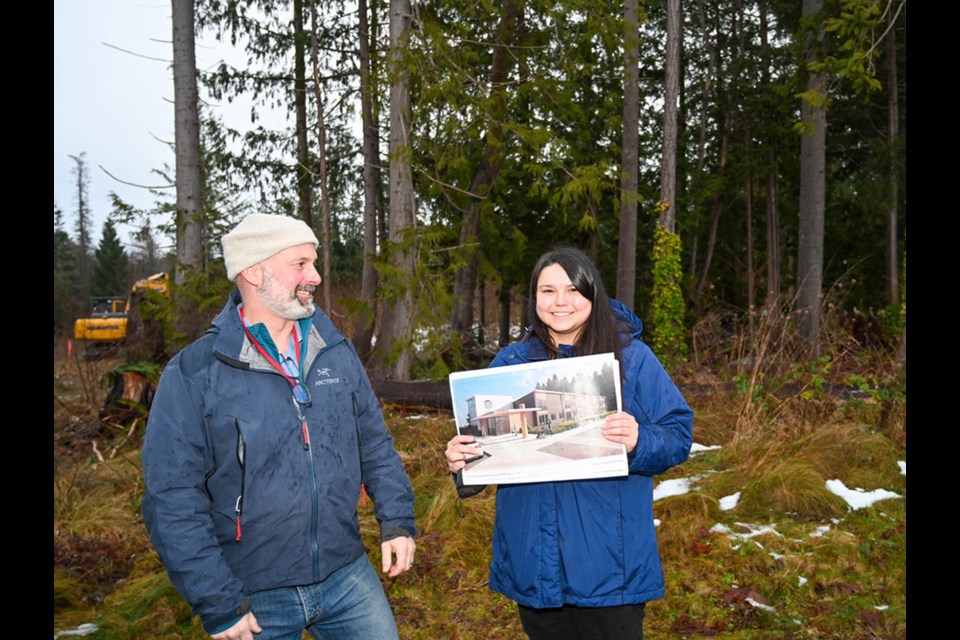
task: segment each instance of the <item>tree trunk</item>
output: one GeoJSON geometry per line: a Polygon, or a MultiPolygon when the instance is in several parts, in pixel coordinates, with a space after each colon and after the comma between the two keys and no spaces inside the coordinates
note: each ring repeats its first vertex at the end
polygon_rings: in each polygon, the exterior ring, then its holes
{"type": "MultiPolygon", "coordinates": [[[[810,357],[819,356],[820,299],[822,288],[823,251],[824,246],[826,118],[825,107],[819,101],[815,104],[803,99],[801,106],[801,116],[806,129],[801,140],[797,285],[797,300],[798,326],[800,334],[810,357]]],[[[822,39],[822,29],[818,27],[818,32],[808,34],[806,46],[806,61],[810,62],[816,59],[818,45],[822,39]]],[[[823,0],[803,0],[803,17],[814,17],[821,9],[823,0]]],[[[806,90],[822,97],[824,79],[819,75],[813,75],[807,80],[806,90]]]]}
{"type": "Polygon", "coordinates": [[[307,132],[305,58],[307,34],[304,29],[303,18],[304,9],[302,0],[293,0],[294,47],[294,97],[297,150],[297,174],[298,207],[297,216],[313,229],[312,214],[312,169],[309,158],[309,146],[307,132]]]}
{"type": "MultiPolygon", "coordinates": [[[[709,117],[710,96],[715,79],[717,66],[717,53],[715,44],[712,38],[712,31],[707,25],[703,5],[703,0],[698,0],[696,5],[702,45],[707,52],[708,70],[704,77],[703,85],[700,102],[700,119],[697,148],[697,160],[694,174],[696,178],[702,179],[705,164],[707,132],[709,117]]],[[[698,213],[694,220],[692,232],[693,239],[690,245],[690,250],[688,272],[690,282],[694,281],[696,277],[699,252],[699,221],[701,217],[698,213]]]]}
{"type": "Polygon", "coordinates": [[[390,49],[389,56],[391,68],[389,153],[390,157],[390,259],[396,272],[402,274],[395,284],[403,289],[395,300],[386,304],[377,341],[373,367],[378,377],[386,377],[403,382],[409,378],[413,355],[411,347],[401,343],[412,336],[414,309],[412,287],[416,253],[413,231],[415,224],[415,213],[411,163],[411,108],[409,90],[409,74],[406,58],[412,14],[410,0],[390,0],[390,49]]]}
{"type": "Polygon", "coordinates": [[[511,300],[510,289],[507,285],[502,285],[499,291],[498,299],[500,311],[499,324],[499,331],[498,346],[502,348],[510,344],[511,340],[510,331],[510,318],[511,300]]]}
{"type": "Polygon", "coordinates": [[[324,112],[324,105],[319,70],[319,59],[317,37],[318,30],[315,0],[310,0],[311,22],[311,55],[313,70],[313,79],[317,113],[317,138],[319,169],[319,178],[321,195],[322,241],[322,284],[324,308],[328,313],[332,313],[331,285],[332,281],[331,268],[331,232],[329,202],[329,195],[327,186],[326,135],[324,112]]]}
{"type": "Polygon", "coordinates": [[[621,166],[620,221],[616,291],[616,298],[631,308],[635,308],[637,235],[639,120],[639,71],[638,67],[639,49],[639,0],[626,0],[624,8],[624,81],[623,138],[621,166]]]}
{"type": "Polygon", "coordinates": [[[360,357],[365,360],[369,354],[375,324],[377,275],[374,259],[377,254],[377,228],[378,212],[381,208],[380,188],[379,127],[374,111],[374,97],[371,46],[376,40],[370,32],[367,16],[367,0],[358,0],[359,28],[360,91],[362,119],[362,144],[364,163],[363,175],[364,193],[364,253],[360,300],[365,311],[358,314],[354,322],[352,341],[360,357]]]}
{"type": "MultiPolygon", "coordinates": [[[[765,201],[767,259],[766,264],[766,307],[768,322],[774,323],[780,318],[780,290],[781,286],[780,251],[778,168],[779,161],[774,142],[770,141],[766,154],[765,201]]],[[[766,7],[766,1],[759,2],[761,50],[761,73],[764,86],[770,86],[770,56],[766,7]]]]}
{"type": "MultiPolygon", "coordinates": [[[[896,145],[899,134],[898,82],[896,58],[896,28],[892,23],[887,38],[888,127],[890,195],[887,228],[888,228],[887,275],[889,304],[893,306],[899,302],[898,220],[898,200],[899,196],[896,145]]],[[[891,21],[895,20],[897,14],[893,13],[891,21]]]]}
{"type": "Polygon", "coordinates": [[[463,266],[455,272],[453,286],[455,306],[451,324],[454,331],[461,336],[461,345],[465,347],[476,343],[476,336],[472,335],[473,315],[473,304],[476,288],[479,242],[479,225],[482,207],[487,206],[489,193],[500,170],[504,155],[504,130],[503,123],[506,113],[506,83],[513,58],[508,49],[513,39],[523,12],[523,0],[504,0],[491,60],[490,87],[490,105],[485,148],[470,187],[470,198],[461,220],[459,246],[463,259],[463,266]]]}
{"type": "Polygon", "coordinates": [[[74,161],[75,165],[73,172],[76,182],[77,216],[75,228],[77,237],[76,248],[77,257],[76,262],[77,282],[79,286],[79,293],[85,298],[89,296],[91,284],[91,239],[90,228],[91,224],[88,195],[90,179],[84,151],[77,156],[71,155],[70,158],[74,161]]]}
{"type": "MultiPolygon", "coordinates": [[[[748,168],[747,172],[745,190],[746,228],[746,270],[748,329],[751,342],[753,341],[755,326],[755,294],[753,245],[752,198],[753,193],[752,178],[752,171],[748,168]]],[[[746,145],[749,149],[749,131],[745,130],[746,145]]]]}
{"type": "Polygon", "coordinates": [[[661,209],[658,222],[669,231],[674,233],[676,216],[675,203],[676,181],[677,125],[681,31],[680,0],[666,0],[667,14],[667,22],[665,78],[664,128],[661,167],[661,184],[660,195],[661,209]]]}
{"type": "Polygon", "coordinates": [[[450,395],[450,386],[448,380],[436,381],[399,381],[376,379],[370,379],[375,394],[382,403],[398,405],[409,408],[426,408],[452,411],[453,407],[452,399],[450,395]]]}
{"type": "MultiPolygon", "coordinates": [[[[704,261],[694,298],[694,309],[699,312],[702,306],[704,293],[709,282],[709,273],[715,248],[719,219],[723,209],[719,193],[715,192],[711,200],[709,235],[704,252],[704,261]]],[[[728,141],[728,132],[733,126],[733,120],[729,108],[721,129],[721,135],[718,165],[718,177],[723,178],[727,161],[728,141]]]]}
{"type": "MultiPolygon", "coordinates": [[[[203,210],[201,185],[198,97],[195,55],[194,0],[172,0],[173,54],[175,121],[176,245],[176,291],[184,291],[201,273],[203,256],[201,215],[203,210]]],[[[189,340],[198,336],[202,330],[194,298],[188,293],[174,294],[177,313],[177,328],[189,340]]]]}

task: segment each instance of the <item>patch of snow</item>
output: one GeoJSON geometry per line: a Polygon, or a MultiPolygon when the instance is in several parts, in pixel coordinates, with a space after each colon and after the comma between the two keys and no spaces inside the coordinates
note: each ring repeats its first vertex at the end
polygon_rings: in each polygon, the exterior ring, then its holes
{"type": "Polygon", "coordinates": [[[661,523],[661,520],[656,518],[654,520],[655,527],[659,527],[661,523]]]}
{"type": "Polygon", "coordinates": [[[826,532],[830,530],[831,527],[828,525],[822,525],[818,526],[816,530],[810,534],[810,537],[822,537],[826,532]]]}
{"type": "Polygon", "coordinates": [[[90,623],[83,623],[73,630],[67,630],[55,633],[54,639],[64,636],[85,636],[90,635],[98,631],[97,625],[90,623]]]}
{"type": "Polygon", "coordinates": [[[877,610],[882,611],[887,609],[890,607],[887,605],[876,605],[873,607],[877,610]]]}
{"type": "Polygon", "coordinates": [[[802,576],[798,576],[798,586],[801,587],[808,582],[808,579],[802,576]]]}
{"type": "Polygon", "coordinates": [[[852,509],[858,509],[872,505],[875,501],[891,498],[900,498],[900,495],[893,492],[882,489],[878,489],[868,492],[858,488],[854,490],[848,489],[841,480],[835,479],[826,481],[826,489],[844,499],[852,509]]]}
{"type": "Polygon", "coordinates": [[[783,536],[772,526],[768,525],[756,526],[744,523],[737,522],[736,525],[747,528],[749,532],[743,533],[734,533],[734,535],[742,539],[748,539],[758,535],[761,535],[767,533],[772,533],[778,536],[783,536]]]}
{"type": "MultiPolygon", "coordinates": [[[[725,534],[732,540],[745,541],[755,536],[768,533],[772,533],[778,536],[783,536],[771,526],[756,526],[738,522],[734,523],[739,527],[747,529],[747,532],[736,532],[722,524],[716,524],[709,530],[712,532],[725,534]]],[[[730,546],[734,550],[739,549],[739,544],[730,546]]],[[[762,549],[765,548],[759,543],[755,541],[753,542],[762,549]]]]}
{"type": "Polygon", "coordinates": [[[780,560],[785,557],[787,557],[783,554],[779,554],[775,552],[769,552],[769,555],[772,557],[776,560],[780,560]]]}
{"type": "Polygon", "coordinates": [[[653,501],[670,496],[686,494],[690,491],[690,485],[691,481],[696,479],[688,478],[677,478],[663,481],[657,484],[653,492],[653,501]]]}
{"type": "Polygon", "coordinates": [[[775,609],[772,607],[763,603],[761,603],[751,598],[747,597],[745,602],[747,602],[756,608],[772,612],[775,612],[775,609]]]}
{"type": "Polygon", "coordinates": [[[716,445],[708,446],[699,444],[695,442],[691,445],[690,454],[692,456],[702,452],[711,450],[720,449],[721,447],[720,445],[716,445]]]}
{"type": "Polygon", "coordinates": [[[733,509],[737,505],[741,495],[741,492],[737,492],[735,493],[724,497],[720,499],[719,504],[720,509],[724,511],[733,509]]]}
{"type": "Polygon", "coordinates": [[[901,475],[906,475],[906,461],[898,461],[897,463],[900,468],[901,472],[901,475]]]}

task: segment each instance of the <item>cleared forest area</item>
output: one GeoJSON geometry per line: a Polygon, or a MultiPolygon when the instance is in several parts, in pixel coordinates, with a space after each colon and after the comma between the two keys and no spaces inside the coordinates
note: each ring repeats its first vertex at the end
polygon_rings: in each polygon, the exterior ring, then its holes
{"type": "MultiPolygon", "coordinates": [[[[906,638],[906,413],[905,368],[889,351],[840,348],[854,343],[838,338],[830,354],[807,364],[793,364],[769,354],[765,361],[744,358],[738,369],[688,368],[674,375],[679,385],[700,390],[687,396],[695,411],[694,452],[688,461],[657,478],[655,513],[666,578],[667,596],[648,605],[645,633],[652,640],[717,636],[731,639],[814,638],[906,638]],[[856,507],[835,490],[838,485],[864,497],[878,491],[884,498],[856,507]],[[830,394],[831,386],[842,386],[854,393],[830,394]],[[733,390],[718,383],[733,379],[733,390]]],[[[139,510],[142,483],[138,453],[146,422],[143,410],[133,405],[101,415],[115,361],[68,360],[58,345],[54,365],[54,633],[87,628],[95,639],[207,638],[198,621],[170,583],[145,533],[139,510]]],[[[451,412],[385,404],[385,417],[414,486],[419,537],[415,569],[395,579],[382,578],[404,640],[516,639],[523,636],[513,603],[486,588],[496,489],[492,488],[459,504],[443,458],[444,445],[455,429],[451,412]]],[[[364,540],[378,566],[379,542],[371,503],[358,503],[364,540]]]]}

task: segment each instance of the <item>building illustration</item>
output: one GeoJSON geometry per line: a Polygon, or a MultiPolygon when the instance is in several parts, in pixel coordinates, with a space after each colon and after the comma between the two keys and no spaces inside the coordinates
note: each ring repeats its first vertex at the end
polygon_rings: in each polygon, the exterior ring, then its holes
{"type": "Polygon", "coordinates": [[[525,439],[531,431],[542,433],[554,424],[585,419],[602,415],[607,412],[607,399],[602,395],[535,389],[517,398],[500,395],[475,395],[467,399],[467,424],[461,432],[483,437],[519,434],[525,439]]]}

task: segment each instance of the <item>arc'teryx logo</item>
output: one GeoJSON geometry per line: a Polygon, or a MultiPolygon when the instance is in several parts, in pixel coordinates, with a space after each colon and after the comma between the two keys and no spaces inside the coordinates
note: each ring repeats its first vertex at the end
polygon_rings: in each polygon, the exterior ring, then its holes
{"type": "Polygon", "coordinates": [[[315,382],[315,386],[330,384],[336,384],[340,383],[340,377],[331,377],[331,368],[323,367],[316,372],[318,376],[315,382]]]}

